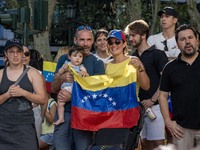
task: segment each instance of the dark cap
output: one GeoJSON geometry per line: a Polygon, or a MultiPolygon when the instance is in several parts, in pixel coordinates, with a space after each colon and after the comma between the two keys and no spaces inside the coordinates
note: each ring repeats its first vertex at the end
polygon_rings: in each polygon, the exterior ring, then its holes
{"type": "Polygon", "coordinates": [[[107,37],[107,41],[109,38],[113,38],[111,37],[118,39],[119,40],[123,40],[125,43],[126,39],[125,34],[120,30],[119,30],[113,29],[115,30],[111,30],[108,35],[107,37]]]}
{"type": "Polygon", "coordinates": [[[5,45],[4,51],[5,51],[11,47],[14,46],[16,46],[22,50],[23,50],[22,45],[20,42],[20,40],[16,39],[10,39],[9,41],[8,39],[5,45]]]}
{"type": "Polygon", "coordinates": [[[173,16],[176,18],[178,18],[178,13],[174,8],[170,7],[166,6],[168,7],[166,7],[162,10],[158,11],[157,15],[160,17],[164,12],[166,15],[173,16]]]}

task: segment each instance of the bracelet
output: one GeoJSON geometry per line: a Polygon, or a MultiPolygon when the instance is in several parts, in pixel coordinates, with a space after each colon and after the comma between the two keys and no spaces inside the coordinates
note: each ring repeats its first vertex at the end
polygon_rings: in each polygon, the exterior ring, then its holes
{"type": "Polygon", "coordinates": [[[146,71],[143,69],[141,70],[137,70],[140,72],[146,71]]]}
{"type": "Polygon", "coordinates": [[[152,101],[154,100],[150,99],[152,103],[153,102],[155,105],[156,101],[152,101]]]}

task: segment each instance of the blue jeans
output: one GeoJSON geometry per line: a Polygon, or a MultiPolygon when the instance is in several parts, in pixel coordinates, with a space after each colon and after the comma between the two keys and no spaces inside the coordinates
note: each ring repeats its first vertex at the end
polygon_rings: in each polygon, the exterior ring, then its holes
{"type": "Polygon", "coordinates": [[[90,145],[92,141],[93,133],[92,131],[85,131],[81,130],[73,129],[73,133],[74,139],[76,150],[86,150],[86,148],[90,145]]]}
{"type": "MultiPolygon", "coordinates": [[[[57,126],[55,124],[54,135],[54,145],[56,150],[75,150],[72,144],[72,137],[71,120],[71,113],[69,112],[65,112],[64,115],[65,122],[57,126]]],[[[58,118],[58,113],[56,112],[55,120],[59,119],[58,118]]]]}

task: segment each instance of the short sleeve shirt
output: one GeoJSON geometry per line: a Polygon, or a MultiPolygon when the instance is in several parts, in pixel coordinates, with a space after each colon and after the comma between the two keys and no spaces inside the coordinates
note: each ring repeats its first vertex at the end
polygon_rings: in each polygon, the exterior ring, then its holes
{"type": "Polygon", "coordinates": [[[162,74],[160,86],[160,90],[166,92],[171,92],[171,96],[173,111],[173,120],[177,120],[175,121],[180,125],[185,128],[194,129],[200,129],[200,91],[199,93],[200,85],[200,58],[199,54],[196,59],[191,65],[181,59],[181,53],[176,59],[168,63],[164,69],[162,74]]]}

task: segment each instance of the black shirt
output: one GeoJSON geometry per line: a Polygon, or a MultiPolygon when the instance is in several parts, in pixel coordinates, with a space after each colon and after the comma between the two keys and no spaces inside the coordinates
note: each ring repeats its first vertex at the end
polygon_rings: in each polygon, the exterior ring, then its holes
{"type": "Polygon", "coordinates": [[[199,54],[196,59],[191,65],[181,59],[181,54],[180,54],[177,59],[173,60],[172,62],[168,63],[164,69],[161,80],[160,90],[166,92],[171,92],[171,96],[173,111],[173,116],[172,120],[176,120],[176,122],[180,125],[185,128],[194,129],[200,129],[200,76],[200,58],[199,54]]]}
{"type": "MultiPolygon", "coordinates": [[[[0,106],[0,123],[11,124],[17,125],[18,124],[27,124],[34,123],[34,115],[32,109],[32,103],[24,97],[20,96],[21,97],[11,97],[2,104],[0,106]]],[[[7,66],[5,69],[4,67],[2,79],[0,85],[0,95],[1,95],[7,92],[11,85],[12,85],[16,82],[8,80],[7,71],[7,66]]],[[[25,75],[19,83],[19,86],[23,89],[32,93],[33,92],[33,88],[32,84],[29,79],[27,74],[25,74],[25,75]]],[[[24,71],[26,67],[24,64],[24,71]]]]}
{"type": "Polygon", "coordinates": [[[137,50],[135,53],[134,51],[133,56],[137,56],[142,62],[145,68],[147,74],[150,80],[150,89],[147,91],[146,91],[141,88],[139,90],[139,95],[140,101],[144,101],[142,100],[147,99],[153,98],[152,97],[157,90],[158,88],[161,76],[160,73],[161,72],[168,61],[168,59],[164,51],[159,50],[154,47],[156,46],[153,46],[143,52],[140,57],[137,50]]]}

